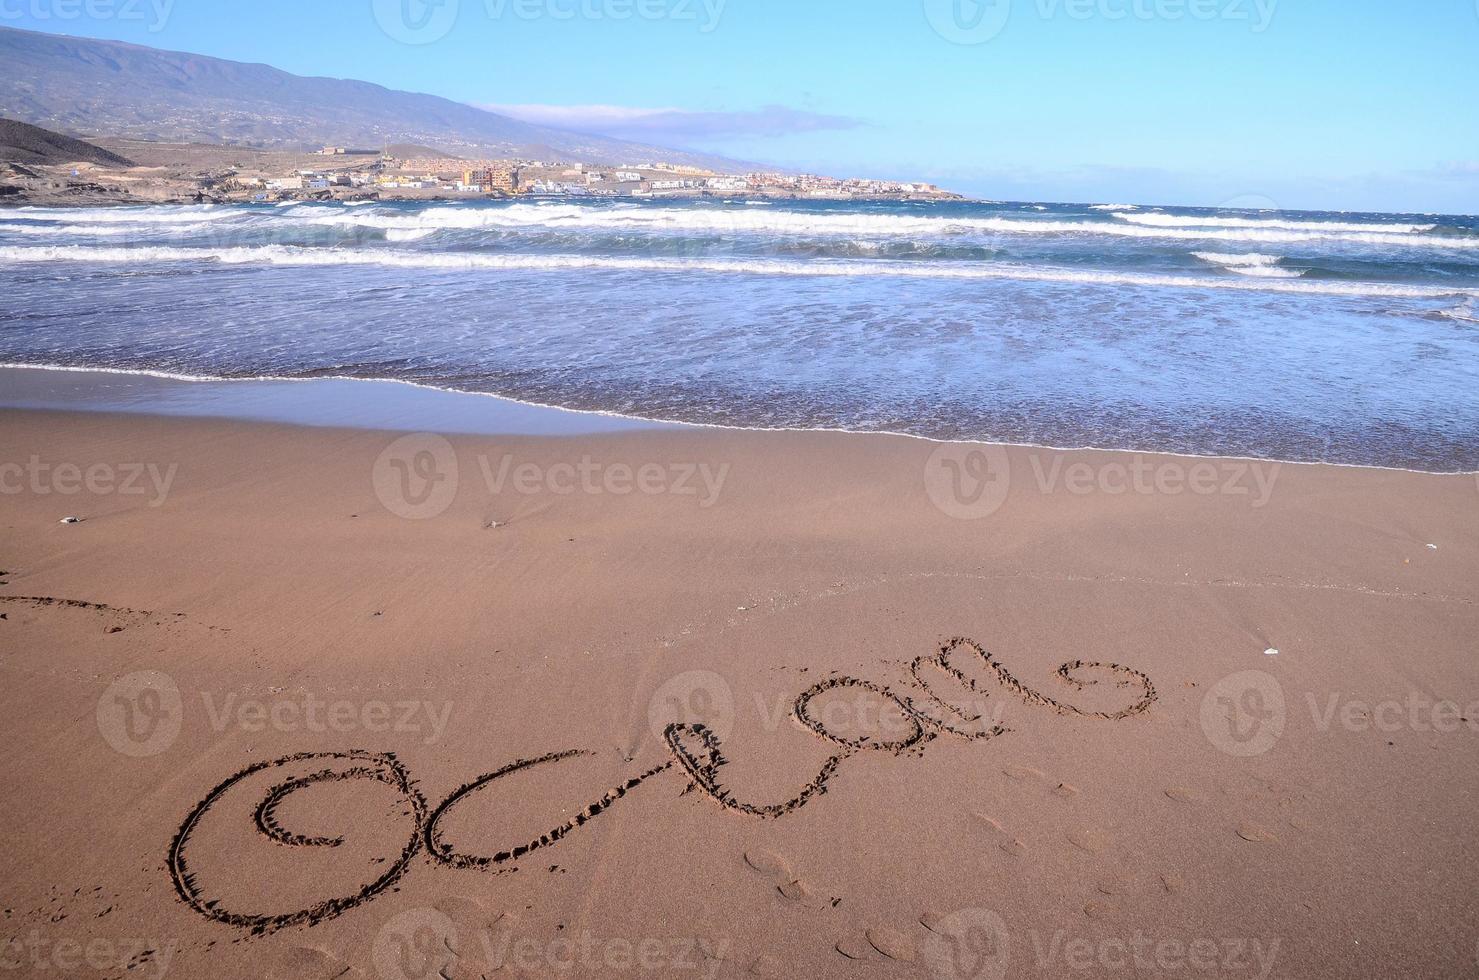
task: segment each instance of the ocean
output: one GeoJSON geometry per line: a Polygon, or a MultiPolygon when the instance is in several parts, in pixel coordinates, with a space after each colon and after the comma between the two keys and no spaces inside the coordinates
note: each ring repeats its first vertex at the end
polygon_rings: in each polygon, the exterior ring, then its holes
{"type": "Polygon", "coordinates": [[[0,363],[148,371],[189,377],[385,379],[639,417],[745,427],[888,431],[938,438],[1318,461],[1450,472],[1479,470],[1479,217],[1028,203],[559,200],[548,201],[165,206],[0,209],[0,363]]]}

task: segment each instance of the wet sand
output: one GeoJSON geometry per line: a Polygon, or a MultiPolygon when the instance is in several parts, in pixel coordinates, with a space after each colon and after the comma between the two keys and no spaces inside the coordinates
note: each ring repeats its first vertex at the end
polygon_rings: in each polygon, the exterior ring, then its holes
{"type": "Polygon", "coordinates": [[[225,977],[778,976],[938,978],[1200,976],[1329,978],[1461,975],[1475,967],[1479,698],[1479,528],[1476,478],[1333,467],[939,444],[898,437],[663,428],[576,434],[426,434],[147,414],[147,399],[125,411],[0,410],[0,661],[4,668],[5,961],[30,975],[225,977]]]}

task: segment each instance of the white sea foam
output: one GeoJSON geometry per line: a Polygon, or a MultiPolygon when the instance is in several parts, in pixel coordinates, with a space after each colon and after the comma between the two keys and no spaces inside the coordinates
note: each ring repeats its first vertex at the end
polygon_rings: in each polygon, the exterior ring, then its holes
{"type": "Polygon", "coordinates": [[[53,208],[27,207],[4,212],[5,221],[35,221],[58,222],[75,225],[127,223],[132,224],[166,224],[238,219],[248,216],[251,212],[243,209],[212,205],[193,205],[167,206],[144,206],[96,208],[53,208]]]}
{"type": "Polygon", "coordinates": [[[1432,231],[1436,226],[1432,224],[1419,225],[1394,223],[1357,223],[1297,220],[1211,216],[1185,216],[1162,214],[1140,214],[1118,213],[1113,216],[1129,223],[1162,228],[1237,228],[1346,233],[1407,234],[1432,231]]]}
{"type": "Polygon", "coordinates": [[[1203,252],[1194,252],[1194,256],[1214,264],[1225,265],[1267,266],[1275,265],[1282,260],[1281,256],[1257,253],[1230,254],[1203,252]]]}
{"type": "Polygon", "coordinates": [[[387,229],[385,235],[387,241],[396,242],[408,242],[420,240],[436,233],[439,229],[431,228],[423,228],[419,229],[387,229]]]}
{"type": "Polygon", "coordinates": [[[1200,260],[1220,267],[1229,272],[1252,277],[1293,279],[1303,276],[1303,270],[1283,268],[1278,265],[1283,257],[1258,253],[1230,254],[1203,252],[1192,252],[1193,256],[1200,260]]]}
{"type": "Polygon", "coordinates": [[[26,235],[91,237],[104,236],[119,236],[153,234],[190,234],[218,227],[214,222],[193,220],[177,224],[158,222],[145,225],[114,223],[54,225],[30,224],[0,224],[0,231],[26,235]]]}
{"type": "Polygon", "coordinates": [[[1161,214],[1115,212],[1115,221],[988,217],[974,218],[891,214],[719,208],[661,208],[633,205],[591,207],[553,202],[492,207],[449,205],[414,211],[286,202],[287,207],[276,212],[203,206],[160,209],[62,209],[9,213],[8,218],[65,222],[78,228],[117,223],[150,225],[235,220],[243,228],[281,229],[291,224],[394,230],[510,230],[541,229],[640,232],[659,235],[698,233],[745,235],[927,238],[989,235],[1028,236],[1109,236],[1134,239],[1279,244],[1307,243],[1369,245],[1438,249],[1479,249],[1479,235],[1425,235],[1432,225],[1388,225],[1225,217],[1195,218],[1161,214]]]}
{"type": "Polygon", "coordinates": [[[1133,211],[1138,210],[1138,206],[1127,204],[1097,204],[1090,205],[1090,209],[1101,211],[1133,211]]]}
{"type": "Polygon", "coordinates": [[[1479,289],[1354,282],[1231,279],[1174,275],[1100,272],[1003,264],[937,262],[744,259],[694,259],[577,255],[494,254],[475,252],[412,252],[381,249],[336,249],[275,245],[222,248],[184,248],[161,246],[129,248],[71,245],[63,246],[0,246],[0,262],[47,262],[64,261],[134,263],[217,262],[227,264],[259,264],[313,266],[369,266],[430,269],[530,271],[577,270],[637,271],[670,274],[714,273],[809,277],[891,277],[965,280],[1009,280],[1194,289],[1232,289],[1335,296],[1426,299],[1479,297],[1479,289]]]}
{"type": "Polygon", "coordinates": [[[1466,323],[1479,323],[1479,310],[1476,310],[1476,299],[1471,298],[1459,307],[1437,311],[1440,316],[1466,323]]]}
{"type": "MultiPolygon", "coordinates": [[[[921,238],[972,235],[1095,235],[1156,240],[1225,241],[1275,244],[1313,242],[1411,247],[1479,249],[1479,237],[1417,235],[1404,230],[1418,226],[1388,226],[1396,232],[1353,232],[1340,229],[1377,226],[1325,226],[1310,221],[1308,228],[1279,228],[1277,222],[1259,222],[1248,219],[1214,219],[1242,223],[1208,227],[1171,225],[1151,227],[1121,222],[1011,218],[965,218],[836,212],[746,211],[712,208],[658,208],[637,206],[593,207],[549,203],[540,205],[520,204],[494,208],[451,206],[433,207],[417,212],[397,211],[351,212],[336,208],[300,206],[283,217],[311,224],[380,229],[518,230],[527,229],[640,231],[655,234],[699,233],[866,237],[888,236],[921,238]]],[[[1161,217],[1157,215],[1128,215],[1131,219],[1161,217]]]]}

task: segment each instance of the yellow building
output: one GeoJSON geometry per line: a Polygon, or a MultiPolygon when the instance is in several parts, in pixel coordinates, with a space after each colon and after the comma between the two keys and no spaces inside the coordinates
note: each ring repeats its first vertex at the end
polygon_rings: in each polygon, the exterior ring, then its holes
{"type": "Polygon", "coordinates": [[[475,169],[467,169],[463,171],[463,184],[469,186],[479,186],[488,191],[501,191],[507,193],[515,193],[517,189],[517,172],[511,167],[483,167],[475,169]]]}

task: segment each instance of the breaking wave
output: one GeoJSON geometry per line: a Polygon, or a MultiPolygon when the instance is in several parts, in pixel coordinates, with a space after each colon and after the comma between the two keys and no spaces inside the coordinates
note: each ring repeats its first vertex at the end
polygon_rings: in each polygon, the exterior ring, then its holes
{"type": "MultiPolygon", "coordinates": [[[[1005,280],[1197,289],[1243,289],[1332,296],[1412,298],[1479,297],[1479,289],[1363,282],[1244,281],[1192,276],[1091,271],[989,263],[817,260],[662,258],[590,255],[498,254],[467,252],[426,252],[383,249],[334,249],[276,245],[217,248],[187,248],[160,246],[128,248],[72,245],[64,246],[0,247],[0,262],[180,263],[199,262],[309,266],[372,266],[426,269],[532,271],[573,269],[811,277],[890,277],[971,280],[1005,280]]],[[[1256,262],[1243,262],[1242,268],[1269,268],[1256,262]]]]}
{"type": "MultiPolygon", "coordinates": [[[[206,205],[159,208],[25,209],[5,214],[6,222],[43,222],[31,234],[84,235],[187,232],[222,227],[269,232],[307,227],[354,228],[390,232],[563,230],[664,235],[885,238],[933,238],[1013,236],[1089,240],[1093,237],[1166,241],[1385,246],[1403,249],[1479,250],[1479,235],[1456,230],[1434,235],[1435,224],[1349,222],[1129,212],[1120,204],[1107,219],[908,214],[861,211],[705,207],[599,206],[518,203],[494,207],[451,204],[417,209],[290,203],[276,209],[240,208],[206,205]]],[[[391,241],[414,241],[426,236],[397,235],[391,241]]],[[[6,224],[0,231],[18,232],[22,225],[6,224]]]]}
{"type": "Polygon", "coordinates": [[[1293,279],[1303,276],[1303,270],[1285,268],[1278,266],[1283,257],[1258,253],[1230,254],[1203,252],[1193,252],[1193,256],[1200,260],[1220,267],[1230,272],[1251,277],[1293,279]]]}
{"type": "Polygon", "coordinates": [[[1185,226],[1150,227],[1116,222],[922,216],[866,213],[626,207],[598,208],[517,204],[501,208],[434,207],[418,213],[352,213],[309,207],[286,212],[286,216],[306,223],[385,229],[429,228],[466,230],[535,228],[628,230],[661,233],[768,234],[802,236],[897,236],[930,237],[975,234],[1038,235],[1105,235],[1125,238],[1283,242],[1327,241],[1429,248],[1479,248],[1479,236],[1419,236],[1405,230],[1416,226],[1391,226],[1386,232],[1354,230],[1381,226],[1320,227],[1317,223],[1289,223],[1290,228],[1254,223],[1209,227],[1185,226]]]}
{"type": "Polygon", "coordinates": [[[1158,213],[1150,214],[1115,213],[1114,217],[1133,224],[1164,228],[1235,228],[1350,233],[1408,234],[1434,231],[1436,224],[1353,223],[1334,221],[1307,221],[1278,218],[1256,218],[1209,216],[1181,216],[1158,213]]]}

